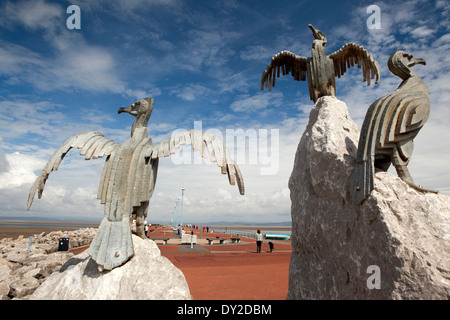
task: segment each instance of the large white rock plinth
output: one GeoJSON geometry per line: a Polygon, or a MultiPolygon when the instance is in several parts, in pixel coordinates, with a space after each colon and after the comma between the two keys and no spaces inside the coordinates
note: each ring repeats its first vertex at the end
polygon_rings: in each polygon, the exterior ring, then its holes
{"type": "Polygon", "coordinates": [[[40,285],[37,289],[28,299],[61,299],[80,300],[91,299],[114,300],[171,300],[192,299],[184,274],[166,258],[160,255],[160,251],[152,240],[145,240],[133,235],[133,240],[135,255],[125,264],[110,271],[100,272],[97,264],[90,257],[86,251],[68,260],[59,272],[54,273],[40,285]]]}

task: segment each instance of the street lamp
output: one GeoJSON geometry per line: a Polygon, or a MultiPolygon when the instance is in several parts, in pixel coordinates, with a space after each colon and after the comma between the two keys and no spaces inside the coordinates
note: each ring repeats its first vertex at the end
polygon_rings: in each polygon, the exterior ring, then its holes
{"type": "Polygon", "coordinates": [[[181,226],[183,226],[183,200],[184,190],[187,190],[184,187],[180,190],[182,190],[181,207],[181,226]]]}
{"type": "Polygon", "coordinates": [[[174,207],[175,215],[175,222],[177,222],[178,220],[178,224],[176,223],[178,229],[179,220],[179,215],[178,204],[180,199],[178,198],[176,202],[175,209],[174,207]]]}

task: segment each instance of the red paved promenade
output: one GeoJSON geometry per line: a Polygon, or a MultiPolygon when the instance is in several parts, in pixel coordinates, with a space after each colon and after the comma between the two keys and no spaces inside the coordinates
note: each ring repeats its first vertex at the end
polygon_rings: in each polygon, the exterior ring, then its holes
{"type": "MultiPolygon", "coordinates": [[[[202,239],[218,237],[229,238],[230,235],[196,232],[199,244],[197,244],[191,249],[190,245],[182,245],[168,244],[158,244],[162,255],[166,257],[183,272],[188,283],[191,293],[195,300],[284,300],[287,294],[289,265],[291,250],[290,241],[274,241],[275,252],[269,252],[268,241],[264,241],[261,253],[256,253],[256,244],[254,240],[242,238],[240,243],[232,244],[228,243],[207,245],[202,239]]],[[[150,238],[156,238],[169,237],[169,232],[164,233],[162,229],[158,229],[149,234],[150,238]]]]}
{"type": "MultiPolygon", "coordinates": [[[[158,228],[148,233],[149,238],[154,239],[158,245],[162,255],[166,257],[178,268],[182,271],[188,283],[191,294],[195,300],[285,300],[288,289],[288,281],[289,265],[292,248],[289,240],[271,240],[274,244],[274,252],[269,251],[268,239],[263,242],[261,253],[256,253],[256,241],[242,237],[239,243],[207,244],[206,238],[230,238],[230,235],[215,233],[206,233],[195,231],[199,242],[191,248],[190,244],[179,244],[179,237],[173,234],[172,230],[165,228],[158,228]],[[170,239],[165,246],[160,239],[170,239]]],[[[86,249],[87,247],[71,250],[71,252],[78,253],[86,249]]],[[[188,233],[192,230],[188,229],[188,233]]]]}

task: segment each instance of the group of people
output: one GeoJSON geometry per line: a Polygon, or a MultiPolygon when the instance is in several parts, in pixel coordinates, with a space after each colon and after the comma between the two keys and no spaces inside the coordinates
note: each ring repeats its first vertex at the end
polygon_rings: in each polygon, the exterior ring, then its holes
{"type": "MultiPolygon", "coordinates": [[[[255,235],[256,242],[257,248],[257,253],[261,253],[261,249],[263,240],[263,235],[260,230],[261,229],[258,229],[255,235]]],[[[148,224],[146,220],[144,226],[145,233],[146,237],[151,224],[148,224]]],[[[190,224],[185,226],[198,230],[200,226],[196,225],[192,225],[190,224]]],[[[273,252],[273,244],[272,242],[268,242],[270,250],[270,252],[273,252]]],[[[203,232],[209,232],[209,226],[203,226],[203,232]]],[[[178,234],[183,233],[184,233],[184,229],[179,227],[178,230],[178,234]],[[181,229],[181,233],[180,230],[180,228],[181,229]]]]}
{"type": "MultiPolygon", "coordinates": [[[[199,225],[187,224],[183,226],[198,230],[199,230],[199,227],[201,231],[201,227],[199,225]]],[[[209,232],[210,227],[208,226],[203,226],[203,232],[209,232]]],[[[180,228],[180,225],[177,227],[180,228]]]]}

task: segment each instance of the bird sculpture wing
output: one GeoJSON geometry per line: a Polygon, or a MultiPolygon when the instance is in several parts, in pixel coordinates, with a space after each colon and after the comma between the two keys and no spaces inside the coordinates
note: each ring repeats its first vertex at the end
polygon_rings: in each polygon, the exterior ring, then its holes
{"type": "Polygon", "coordinates": [[[275,75],[279,78],[281,70],[282,75],[286,75],[290,72],[294,79],[298,81],[306,81],[307,77],[307,65],[310,58],[299,56],[289,51],[281,51],[274,56],[264,72],[263,73],[261,79],[261,90],[265,89],[264,88],[264,84],[271,92],[271,88],[275,86],[275,75]]]}
{"type": "Polygon", "coordinates": [[[70,138],[55,151],[34,183],[31,188],[28,199],[27,207],[28,211],[32,204],[36,191],[38,192],[38,198],[41,198],[47,180],[51,172],[57,170],[60,164],[66,155],[72,148],[81,149],[81,154],[87,160],[99,158],[110,155],[115,149],[119,147],[119,144],[103,136],[100,132],[85,132],[77,135],[70,138]]]}
{"type": "Polygon", "coordinates": [[[367,83],[368,87],[370,85],[371,79],[376,78],[375,83],[376,84],[379,82],[380,74],[378,63],[373,58],[367,51],[363,46],[353,43],[346,43],[342,48],[327,56],[333,60],[335,76],[339,78],[347,71],[347,68],[357,65],[360,69],[362,65],[363,77],[363,81],[367,83]]]}
{"type": "Polygon", "coordinates": [[[221,174],[228,174],[229,183],[233,185],[237,184],[240,194],[244,195],[245,191],[244,182],[242,175],[239,168],[235,162],[231,159],[228,151],[220,138],[208,132],[204,132],[192,129],[192,130],[172,134],[171,138],[163,141],[161,143],[154,145],[147,145],[145,152],[145,157],[153,159],[163,157],[167,157],[175,153],[175,150],[180,148],[182,144],[191,145],[194,151],[199,151],[204,159],[209,155],[210,162],[216,163],[221,169],[221,174]]]}

